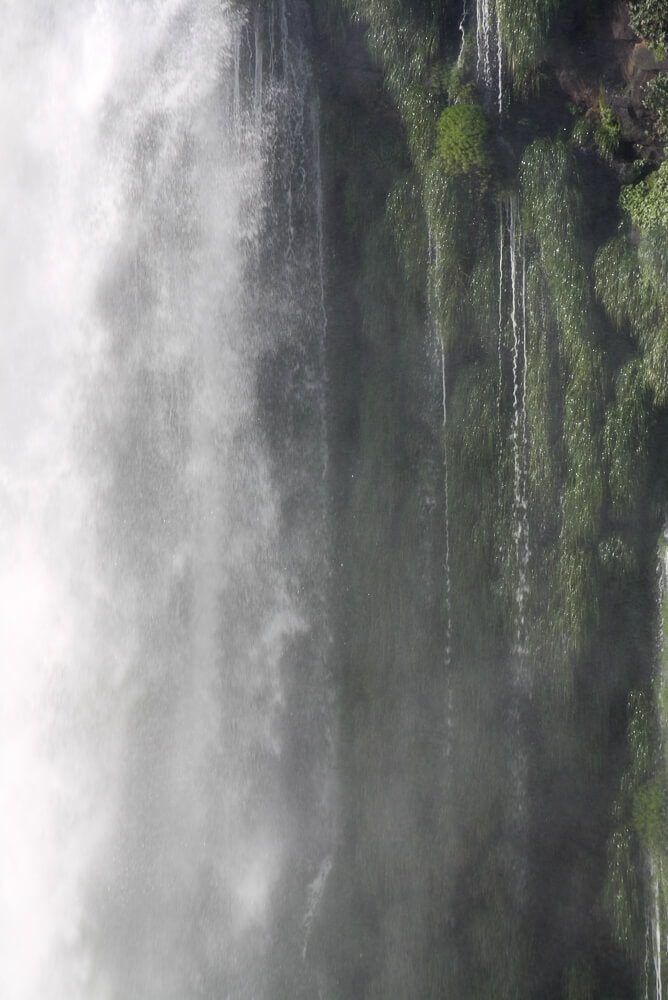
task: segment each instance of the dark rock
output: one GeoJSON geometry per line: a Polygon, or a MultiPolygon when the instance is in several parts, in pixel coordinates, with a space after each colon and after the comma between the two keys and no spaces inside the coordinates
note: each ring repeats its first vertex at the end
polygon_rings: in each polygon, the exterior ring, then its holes
{"type": "Polygon", "coordinates": [[[633,47],[629,59],[628,65],[630,72],[644,71],[645,72],[657,72],[662,69],[666,69],[667,64],[666,60],[660,60],[645,42],[640,42],[633,47]]]}

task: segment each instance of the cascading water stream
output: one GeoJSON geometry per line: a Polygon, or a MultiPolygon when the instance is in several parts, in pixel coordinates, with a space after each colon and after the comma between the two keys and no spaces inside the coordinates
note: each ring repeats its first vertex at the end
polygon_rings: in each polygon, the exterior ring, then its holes
{"type": "Polygon", "coordinates": [[[508,435],[512,460],[511,517],[513,546],[512,573],[515,581],[513,599],[513,637],[510,666],[509,726],[511,742],[511,771],[513,867],[518,904],[522,906],[526,887],[526,837],[528,766],[528,755],[525,743],[525,707],[531,696],[531,678],[528,659],[529,647],[527,608],[530,549],[528,507],[528,429],[527,406],[528,338],[526,272],[526,257],[517,197],[513,194],[500,204],[498,239],[499,244],[498,319],[497,343],[499,370],[497,418],[502,421],[504,359],[507,351],[510,355],[511,409],[508,435]]]}
{"type": "Polygon", "coordinates": [[[499,120],[503,117],[505,102],[503,70],[503,40],[500,5],[498,0],[476,0],[476,77],[478,84],[487,96],[489,102],[493,101],[499,120]]]}
{"type": "Polygon", "coordinates": [[[518,659],[525,659],[527,652],[527,632],[526,603],[528,588],[528,568],[530,553],[528,513],[528,435],[526,402],[527,388],[527,364],[526,268],[523,238],[519,221],[517,198],[510,197],[507,208],[508,249],[510,276],[510,319],[512,335],[512,413],[511,440],[513,459],[513,517],[517,582],[515,596],[515,651],[518,659]]]}
{"type": "Polygon", "coordinates": [[[460,65],[462,61],[464,53],[466,40],[466,33],[465,29],[468,12],[468,5],[467,0],[464,0],[462,7],[462,11],[458,27],[458,31],[461,39],[457,62],[457,65],[460,65]]]}
{"type": "MultiPolygon", "coordinates": [[[[299,598],[301,563],[285,564],[281,490],[271,465],[257,395],[259,365],[287,337],[298,291],[288,274],[273,302],[283,325],[258,321],[257,288],[249,284],[267,227],[267,178],[283,110],[262,70],[261,24],[255,22],[255,68],[245,73],[241,41],[249,29],[232,5],[191,0],[71,2],[54,9],[39,0],[11,3],[0,48],[4,80],[1,206],[5,237],[3,305],[3,438],[0,462],[2,533],[0,628],[4,681],[0,738],[1,780],[0,995],[25,1000],[268,996],[271,896],[290,851],[290,825],[282,795],[288,653],[310,630],[310,605],[299,598]]],[[[310,551],[322,541],[322,510],[316,539],[292,532],[290,545],[310,551]]],[[[312,476],[320,482],[324,429],[319,427],[312,476]]],[[[301,284],[299,329],[322,326],[304,306],[301,284]]],[[[323,286],[314,281],[308,294],[320,306],[323,286]]],[[[309,698],[322,699],[321,676],[309,698]]],[[[292,232],[293,253],[304,233],[292,232]]]]}
{"type": "Polygon", "coordinates": [[[493,78],[492,73],[492,54],[493,40],[491,22],[491,6],[494,0],[476,0],[476,75],[478,82],[487,91],[491,91],[493,78]]]}
{"type": "MultiPolygon", "coordinates": [[[[445,352],[445,347],[442,337],[440,337],[440,354],[442,405],[443,461],[443,496],[445,531],[444,557],[445,575],[445,591],[444,596],[446,611],[446,632],[445,665],[448,669],[451,664],[452,630],[450,548],[449,509],[449,484],[447,434],[447,376],[445,352]]],[[[451,703],[449,703],[450,711],[451,716],[451,703]]]]}
{"type": "Polygon", "coordinates": [[[454,717],[453,690],[451,673],[452,659],[452,613],[449,490],[447,403],[447,370],[444,338],[441,329],[441,318],[443,305],[441,297],[441,253],[439,245],[429,230],[429,259],[431,275],[429,308],[431,325],[438,355],[438,363],[440,368],[443,457],[443,504],[444,544],[443,566],[444,574],[445,640],[444,655],[444,667],[446,674],[446,756],[450,756],[452,752],[454,717]]]}
{"type": "Polygon", "coordinates": [[[653,862],[650,866],[650,874],[652,894],[652,907],[650,917],[650,923],[652,943],[652,951],[654,971],[655,991],[656,1000],[662,1000],[662,948],[660,903],[661,893],[661,866],[660,860],[656,866],[653,862]]]}
{"type": "MultiPolygon", "coordinates": [[[[650,846],[646,848],[646,876],[647,888],[646,917],[645,995],[648,996],[652,982],[654,1000],[661,1000],[663,993],[663,953],[665,949],[665,936],[662,931],[668,924],[668,912],[666,908],[666,895],[661,848],[650,846]]],[[[655,682],[656,702],[659,707],[660,738],[664,744],[664,759],[662,763],[666,767],[665,743],[668,726],[665,711],[665,690],[668,661],[666,645],[665,623],[668,618],[668,529],[665,525],[659,544],[659,554],[657,572],[657,616],[658,624],[656,645],[657,651],[657,662],[655,682]]]]}
{"type": "Polygon", "coordinates": [[[498,207],[498,218],[499,228],[498,232],[499,248],[498,295],[497,357],[498,361],[497,415],[497,430],[501,441],[503,382],[504,324],[504,269],[506,248],[505,243],[505,231],[506,225],[504,205],[500,203],[498,207]]]}

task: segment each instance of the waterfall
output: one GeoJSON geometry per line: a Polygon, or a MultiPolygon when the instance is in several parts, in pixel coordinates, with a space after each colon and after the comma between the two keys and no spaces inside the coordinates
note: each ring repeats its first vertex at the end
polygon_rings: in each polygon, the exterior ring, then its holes
{"type": "Polygon", "coordinates": [[[465,25],[468,13],[468,7],[467,0],[464,0],[462,7],[462,11],[458,27],[458,31],[461,39],[457,62],[458,67],[461,64],[464,54],[466,38],[465,25]]]}
{"type": "MultiPolygon", "coordinates": [[[[292,727],[302,734],[293,665],[300,647],[318,666],[299,693],[324,735],[311,743],[316,788],[306,807],[327,812],[330,789],[322,558],[326,513],[315,501],[325,467],[322,249],[313,137],[304,123],[309,84],[302,52],[291,89],[263,74],[262,24],[251,28],[234,6],[206,0],[72,2],[56,8],[39,0],[10,0],[0,52],[4,81],[1,203],[6,249],[3,261],[3,440],[0,458],[2,521],[0,635],[5,686],[0,734],[2,826],[0,995],[28,1000],[269,996],[272,896],[294,847],[295,821],[286,766],[292,727]],[[285,399],[259,400],[270,362],[290,374],[293,404],[323,417],[301,460],[301,479],[289,483],[298,457],[281,472],[269,429],[286,415],[285,399]],[[271,207],[279,183],[291,210],[289,233],[271,207]],[[300,163],[284,157],[284,136],[301,130],[300,163]],[[286,523],[286,494],[311,516],[286,523]],[[256,40],[253,70],[243,54],[254,31],[256,40]],[[314,271],[299,266],[319,246],[314,271]],[[271,252],[278,241],[284,248],[277,266],[271,252]]],[[[331,816],[323,813],[308,863],[315,874],[325,855],[331,816]]],[[[294,72],[291,41],[281,36],[282,79],[294,72]]],[[[304,883],[303,914],[316,905],[304,883]]],[[[293,454],[301,442],[285,435],[293,454]]]]}
{"type": "Polygon", "coordinates": [[[476,0],[476,76],[479,84],[487,91],[491,90],[493,78],[492,73],[492,53],[494,41],[492,33],[492,6],[495,0],[476,0]]]}
{"type": "Polygon", "coordinates": [[[495,8],[496,18],[496,36],[495,40],[496,58],[497,103],[497,112],[500,121],[502,117],[504,105],[503,70],[503,54],[502,33],[500,7],[498,0],[496,0],[495,8]]]}
{"type": "Polygon", "coordinates": [[[505,249],[505,231],[506,225],[504,204],[500,203],[498,209],[499,268],[498,275],[498,315],[497,338],[498,377],[497,400],[497,429],[500,441],[501,439],[502,404],[503,392],[503,362],[504,340],[504,279],[505,249]]]}
{"type": "Polygon", "coordinates": [[[655,994],[656,1000],[662,1000],[662,951],[661,928],[660,898],[661,890],[661,866],[659,861],[657,872],[653,863],[650,870],[652,894],[652,908],[650,922],[652,933],[652,943],[655,985],[655,994]]]}
{"type": "MultiPolygon", "coordinates": [[[[655,1000],[662,1000],[662,955],[664,946],[662,940],[662,928],[666,926],[668,915],[665,911],[665,885],[663,871],[663,852],[660,845],[650,845],[646,850],[646,872],[647,890],[646,929],[645,994],[649,993],[650,982],[653,977],[655,1000]],[[650,955],[652,962],[652,977],[649,971],[650,955]]],[[[668,727],[665,710],[665,690],[668,661],[666,646],[665,623],[668,610],[668,529],[665,525],[659,544],[657,575],[657,664],[655,682],[656,702],[659,707],[660,740],[663,745],[662,767],[666,768],[665,744],[668,727]]]]}
{"type": "Polygon", "coordinates": [[[526,705],[532,694],[528,659],[529,647],[527,608],[530,549],[528,510],[528,452],[529,446],[527,406],[528,337],[526,256],[517,196],[512,194],[499,206],[498,245],[499,256],[497,346],[498,359],[497,420],[501,427],[505,353],[510,353],[510,389],[511,409],[508,436],[511,458],[511,521],[513,546],[510,564],[514,581],[509,711],[511,810],[510,824],[512,868],[518,905],[523,905],[526,888],[526,831],[529,759],[526,744],[525,719],[526,705]]]}
{"type": "Polygon", "coordinates": [[[511,441],[513,460],[513,494],[512,503],[517,581],[515,592],[515,650],[520,660],[526,656],[528,638],[527,634],[526,601],[528,593],[528,569],[530,553],[528,515],[528,433],[526,399],[527,393],[527,364],[526,263],[517,199],[511,196],[507,205],[508,248],[510,276],[510,318],[512,337],[512,410],[511,441]]]}
{"type": "Polygon", "coordinates": [[[445,349],[443,338],[439,336],[442,401],[443,464],[443,498],[445,531],[444,546],[445,590],[444,596],[446,611],[446,632],[445,665],[449,668],[451,661],[452,628],[451,611],[451,584],[450,551],[449,508],[449,483],[447,437],[447,379],[445,349]]]}
{"type": "Polygon", "coordinates": [[[443,303],[441,297],[441,249],[430,228],[428,235],[430,276],[429,313],[433,339],[435,343],[440,374],[442,447],[442,473],[443,535],[443,558],[445,629],[445,642],[443,654],[443,663],[445,671],[445,686],[446,756],[451,757],[454,721],[453,689],[451,672],[452,660],[452,602],[449,482],[448,453],[447,392],[447,372],[445,346],[441,322],[443,303]]]}
{"type": "Polygon", "coordinates": [[[499,0],[476,0],[476,78],[479,86],[483,89],[489,101],[493,101],[498,117],[502,119],[505,103],[503,65],[503,40],[500,5],[499,0]]]}

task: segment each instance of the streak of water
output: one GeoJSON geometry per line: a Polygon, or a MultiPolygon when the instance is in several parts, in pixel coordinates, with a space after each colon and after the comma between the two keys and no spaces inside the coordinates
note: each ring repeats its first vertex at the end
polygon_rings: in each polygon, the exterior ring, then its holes
{"type": "Polygon", "coordinates": [[[468,13],[468,7],[467,0],[464,0],[462,7],[462,12],[458,28],[461,39],[460,47],[457,61],[457,65],[461,65],[464,53],[466,37],[465,30],[465,24],[468,13]]]}
{"type": "Polygon", "coordinates": [[[501,8],[499,0],[476,0],[476,74],[477,82],[486,95],[486,102],[490,107],[494,107],[500,122],[503,116],[505,101],[503,73],[503,42],[501,8]]]}
{"type": "Polygon", "coordinates": [[[530,551],[529,536],[527,490],[527,461],[528,435],[526,401],[528,360],[527,355],[526,288],[526,268],[522,234],[519,225],[517,200],[511,196],[508,207],[508,247],[510,263],[510,278],[512,346],[512,398],[513,406],[511,436],[513,455],[513,512],[517,571],[516,602],[516,650],[521,657],[527,652],[526,618],[527,576],[530,551]]]}
{"type": "Polygon", "coordinates": [[[446,756],[450,757],[452,753],[454,721],[453,689],[451,671],[452,663],[452,595],[451,560],[448,441],[447,370],[445,345],[441,323],[443,304],[441,296],[441,251],[438,241],[429,230],[430,292],[430,321],[440,364],[443,464],[442,494],[444,531],[443,546],[444,600],[445,622],[445,641],[443,653],[443,663],[445,671],[446,756]]]}

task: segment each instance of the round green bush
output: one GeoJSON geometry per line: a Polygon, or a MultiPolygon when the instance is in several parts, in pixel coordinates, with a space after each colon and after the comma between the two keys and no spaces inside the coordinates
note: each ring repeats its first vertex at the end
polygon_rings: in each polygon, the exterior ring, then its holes
{"type": "Polygon", "coordinates": [[[489,174],[491,166],[490,139],[490,124],[484,111],[478,104],[457,104],[445,108],[438,119],[436,148],[438,155],[446,171],[453,176],[464,174],[476,173],[482,176],[489,174]]]}

